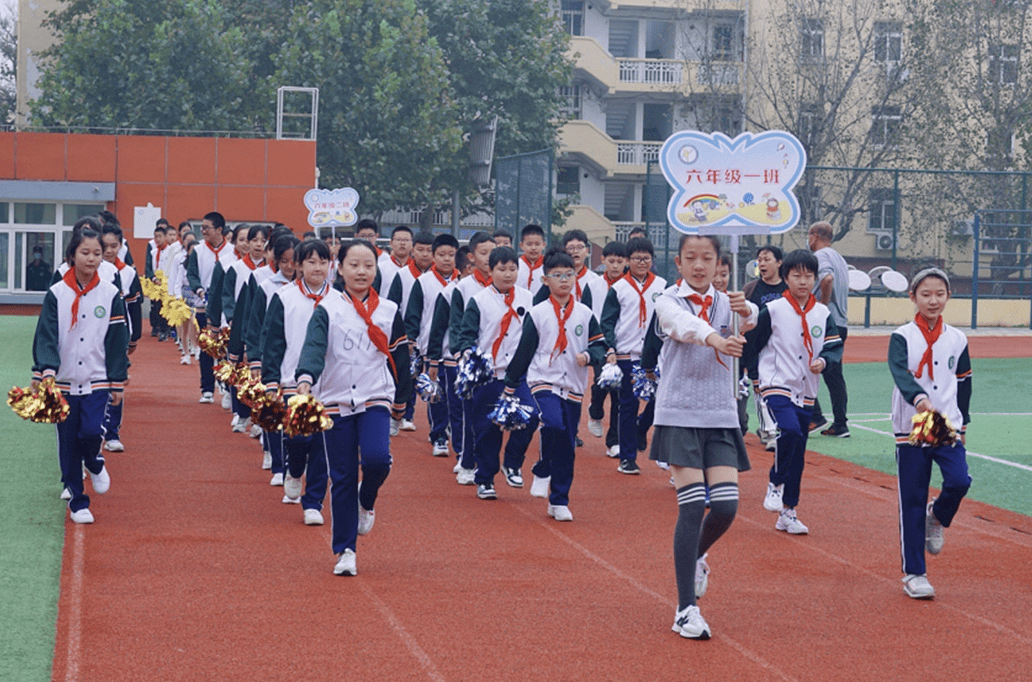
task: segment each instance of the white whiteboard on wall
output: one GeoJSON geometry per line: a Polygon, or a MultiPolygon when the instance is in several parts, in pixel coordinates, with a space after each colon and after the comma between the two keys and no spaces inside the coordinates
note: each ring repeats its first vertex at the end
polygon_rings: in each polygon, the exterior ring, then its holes
{"type": "Polygon", "coordinates": [[[134,207],[133,237],[137,239],[144,239],[148,240],[152,238],[157,221],[162,217],[162,212],[160,207],[154,207],[149,201],[146,207],[134,207]]]}

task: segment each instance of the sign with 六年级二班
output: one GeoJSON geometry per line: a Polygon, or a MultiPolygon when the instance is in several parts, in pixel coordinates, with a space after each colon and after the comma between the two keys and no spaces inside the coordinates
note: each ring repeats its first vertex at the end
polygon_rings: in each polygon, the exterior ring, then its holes
{"type": "Polygon", "coordinates": [[[359,202],[359,193],[354,189],[350,187],[330,190],[320,189],[313,189],[306,192],[304,199],[305,204],[309,211],[308,222],[314,228],[330,227],[345,227],[353,225],[358,222],[357,206],[359,202]]]}
{"type": "Polygon", "coordinates": [[[669,223],[682,233],[719,235],[774,234],[786,232],[796,225],[800,218],[799,203],[791,190],[800,179],[806,164],[806,152],[794,135],[781,131],[769,131],[757,134],[744,133],[732,139],[721,133],[706,134],[696,131],[680,131],[667,139],[660,150],[660,165],[665,178],[674,190],[667,211],[669,223]]]}

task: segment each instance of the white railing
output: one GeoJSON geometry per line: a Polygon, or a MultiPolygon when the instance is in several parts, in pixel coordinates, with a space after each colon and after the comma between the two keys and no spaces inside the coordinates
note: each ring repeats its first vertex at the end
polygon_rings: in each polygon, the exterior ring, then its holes
{"type": "MultiPolygon", "coordinates": [[[[395,210],[383,212],[378,222],[383,226],[392,226],[400,224],[415,226],[420,224],[422,213],[418,211],[395,210]]],[[[461,223],[462,227],[493,228],[494,224],[494,217],[486,214],[477,214],[462,218],[461,223]]],[[[435,227],[451,226],[451,212],[447,210],[439,210],[434,212],[431,225],[435,227]]]]}
{"type": "Polygon", "coordinates": [[[637,142],[617,142],[617,165],[644,165],[651,161],[656,161],[659,157],[659,153],[662,143],[660,142],[637,142]]]}
{"type": "Polygon", "coordinates": [[[712,86],[731,86],[738,85],[740,80],[740,65],[736,63],[710,63],[698,65],[696,75],[696,82],[699,85],[712,86]]]}
{"type": "MultiPolygon", "coordinates": [[[[613,221],[615,241],[626,242],[631,231],[635,228],[646,229],[646,224],[643,222],[627,222],[613,221]]],[[[665,224],[652,224],[648,226],[649,239],[657,249],[664,248],[668,232],[667,227],[665,224]]]]}
{"type": "Polygon", "coordinates": [[[635,59],[618,59],[619,71],[619,79],[621,83],[672,85],[682,83],[683,62],[675,60],[635,59]]]}

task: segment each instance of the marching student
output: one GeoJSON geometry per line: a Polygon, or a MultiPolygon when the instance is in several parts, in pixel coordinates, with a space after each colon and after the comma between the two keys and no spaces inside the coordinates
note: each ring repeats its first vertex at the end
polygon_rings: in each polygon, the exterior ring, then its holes
{"type": "Polygon", "coordinates": [[[759,392],[773,415],[779,433],[763,506],[769,511],[780,513],[775,529],[796,535],[808,534],[808,527],[797,518],[796,508],[798,504],[812,407],[819,385],[819,374],[832,362],[841,361],[842,343],[828,307],[818,302],[811,292],[818,272],[818,259],[808,250],[796,250],[785,256],[781,268],[781,276],[788,286],[781,298],[772,301],[760,312],[757,327],[747,335],[748,343],[745,362],[751,379],[758,379],[759,392]]]}
{"type": "MultiPolygon", "coordinates": [[[[332,291],[327,278],[330,250],[324,242],[310,239],[295,247],[296,275],[294,283],[277,289],[271,296],[260,339],[261,377],[269,392],[281,391],[284,401],[297,394],[295,372],[308,325],[316,307],[332,291]]],[[[318,436],[284,436],[282,445],[287,467],[283,485],[286,500],[292,502],[300,497],[304,525],[323,525],[322,508],[328,481],[326,459],[322,449],[322,438],[318,436]],[[303,475],[305,480],[303,497],[300,490],[303,475]]]]}
{"type": "Polygon", "coordinates": [[[459,279],[471,276],[475,269],[470,248],[468,245],[463,245],[457,250],[455,258],[456,268],[456,272],[459,279]]]}
{"type": "Polygon", "coordinates": [[[104,432],[103,422],[108,404],[120,405],[123,386],[127,377],[129,333],[126,325],[124,300],[119,286],[99,278],[98,267],[103,260],[99,220],[85,217],[77,222],[65,254],[69,268],[61,280],[50,287],[45,295],[33,342],[33,390],[43,379],[53,378],[67,400],[70,410],[67,418],[56,426],[59,459],[63,484],[69,495],[68,507],[72,522],[83,524],[93,523],[89,497],[84,493],[83,466],[89,472],[94,493],[103,494],[110,488],[110,477],[106,468],[101,446],[104,432]]]}
{"type": "MultiPolygon", "coordinates": [[[[605,433],[607,454],[613,458],[619,455],[619,443],[618,430],[620,393],[618,389],[607,391],[602,389],[595,383],[601,370],[601,362],[593,366],[595,379],[591,386],[591,399],[589,405],[588,431],[595,437],[602,437],[603,433],[604,404],[608,395],[610,406],[610,417],[609,426],[605,433]]],[[[627,256],[625,244],[616,241],[606,243],[602,253],[605,270],[602,277],[609,289],[626,274],[627,256]]]]}
{"type": "MultiPolygon", "coordinates": [[[[450,299],[446,308],[441,308],[441,313],[448,313],[448,323],[444,325],[436,309],[432,325],[447,330],[450,351],[454,359],[457,359],[462,349],[460,335],[467,302],[478,292],[490,286],[492,282],[490,255],[496,246],[490,235],[482,231],[477,231],[469,241],[470,259],[474,267],[472,275],[461,279],[450,293],[450,299]]],[[[474,420],[472,399],[461,398],[464,428],[463,433],[463,448],[459,455],[459,464],[456,479],[460,485],[473,485],[476,462],[474,451],[475,439],[473,429],[474,420]]],[[[432,360],[442,360],[441,356],[434,356],[439,346],[444,347],[433,339],[430,343],[432,360]]]]}
{"type": "Polygon", "coordinates": [[[738,508],[738,473],[751,468],[738,424],[732,368],[734,357],[740,357],[745,340],[740,336],[730,336],[734,315],[739,315],[743,331],[756,324],[756,309],[740,292],[725,294],[711,286],[719,260],[720,243],[716,237],[683,235],[675,261],[682,279],[665,290],[655,303],[654,331],[662,342],[659,359],[662,366],[655,397],[655,430],[649,459],[669,465],[677,493],[678,517],[674,532],[674,561],[679,600],[672,629],[686,639],[709,639],[710,631],[695,602],[706,592],[709,572],[705,554],[732,524],[738,508]],[[707,485],[710,491],[710,512],[705,514],[707,485]]]}
{"type": "Polygon", "coordinates": [[[513,244],[513,235],[505,229],[497,229],[492,235],[492,240],[497,247],[505,246],[511,248],[513,244]]]}
{"type": "MultiPolygon", "coordinates": [[[[254,225],[247,228],[248,251],[236,262],[231,265],[224,276],[222,297],[223,307],[222,313],[230,329],[230,338],[227,344],[227,357],[233,364],[242,360],[243,350],[242,336],[246,323],[250,275],[259,267],[264,264],[264,255],[269,229],[263,225],[254,225]]],[[[260,429],[255,429],[249,424],[250,416],[250,408],[237,400],[235,388],[231,390],[233,412],[235,416],[231,426],[234,432],[246,432],[257,437],[260,433],[260,429]]]]}
{"type": "MultiPolygon", "coordinates": [[[[116,220],[103,224],[101,238],[104,260],[118,268],[123,299],[126,310],[126,319],[129,336],[127,354],[131,355],[135,350],[142,333],[142,319],[141,315],[142,291],[138,276],[133,267],[123,262],[118,255],[124,242],[122,230],[116,220]]],[[[104,449],[110,452],[124,452],[124,446],[120,440],[120,429],[122,422],[124,398],[116,404],[109,402],[104,422],[104,449]]]]}
{"type": "Polygon", "coordinates": [[[401,316],[395,304],[379,297],[373,285],[377,273],[376,256],[372,245],[360,239],[343,244],[340,250],[340,270],[346,286],[343,292],[330,294],[319,303],[310,319],[295,376],[299,394],[309,394],[317,383],[314,394],[325,406],[334,426],[321,434],[331,482],[332,549],[338,559],[333,572],[338,575],[356,575],[356,537],[370,532],[375,521],[374,507],[379,491],[391,469],[389,428],[391,416],[401,414],[411,386],[408,345],[401,316]],[[360,460],[363,482],[357,484],[360,460]]]}
{"type": "Polygon", "coordinates": [[[518,285],[529,290],[532,295],[536,295],[542,286],[543,262],[543,254],[545,247],[545,234],[543,229],[540,225],[528,224],[521,231],[520,248],[522,252],[519,263],[518,285]]]}
{"type": "MultiPolygon", "coordinates": [[[[491,284],[470,296],[466,303],[461,324],[453,350],[460,355],[474,347],[487,352],[491,359],[494,379],[476,388],[470,401],[473,421],[475,471],[473,477],[479,499],[497,499],[493,478],[498,472],[503,436],[501,428],[488,418],[505,388],[503,377],[520,341],[523,320],[533,304],[529,291],[517,286],[518,260],[515,251],[508,247],[495,247],[489,254],[491,284]]],[[[503,471],[507,484],[515,488],[523,488],[522,467],[526,452],[537,426],[537,418],[535,414],[527,428],[510,432],[505,449],[503,471]]],[[[532,404],[532,398],[525,382],[516,382],[516,397],[526,404],[532,404]]]]}
{"type": "Polygon", "coordinates": [[[439,403],[426,403],[433,456],[447,456],[449,434],[455,454],[461,456],[466,428],[463,418],[462,403],[455,391],[456,363],[451,353],[446,331],[450,309],[450,296],[459,279],[455,264],[456,254],[459,249],[458,242],[450,233],[435,236],[433,247],[434,264],[429,272],[421,276],[413,286],[405,317],[407,336],[414,341],[415,349],[428,365],[428,376],[442,386],[443,398],[439,403]]]}
{"type": "MultiPolygon", "coordinates": [[[[167,274],[165,270],[167,259],[165,255],[168,245],[166,239],[168,221],[162,218],[158,221],[153,233],[153,240],[149,242],[146,255],[145,275],[151,282],[156,282],[156,273],[161,270],[167,274]]],[[[161,304],[159,300],[151,300],[149,317],[151,328],[151,336],[157,336],[159,342],[165,341],[168,336],[168,324],[160,314],[161,304]]]]}
{"type": "MultiPolygon", "coordinates": [[[[129,248],[128,240],[123,239],[123,244],[117,255],[120,260],[135,268],[133,257],[129,248]]],[[[113,223],[120,224],[116,216],[112,212],[105,210],[101,210],[96,214],[102,227],[109,223],[113,223]]],[[[138,271],[136,276],[139,276],[138,271]]]]}
{"type": "MultiPolygon", "coordinates": [[[[270,255],[270,263],[273,274],[254,288],[249,305],[249,320],[244,334],[246,355],[253,378],[260,379],[262,364],[262,338],[269,303],[274,293],[291,283],[294,279],[296,266],[295,259],[295,250],[301,242],[294,235],[281,233],[275,240],[270,255]]],[[[284,484],[285,465],[283,455],[283,436],[281,430],[264,432],[263,438],[272,474],[270,485],[277,486],[284,484]]],[[[293,503],[297,496],[283,501],[293,503]]]]}
{"type": "MultiPolygon", "coordinates": [[[[174,245],[170,247],[169,270],[167,278],[167,291],[171,297],[186,300],[187,296],[194,298],[187,287],[186,268],[188,258],[196,242],[196,238],[192,232],[184,230],[182,238],[174,245]]],[[[176,343],[181,353],[180,364],[190,365],[193,352],[193,347],[191,341],[192,326],[189,321],[178,326],[173,330],[176,338],[176,343]]],[[[176,230],[169,229],[168,234],[178,234],[176,230]]]]}
{"type": "Polygon", "coordinates": [[[408,226],[399,226],[392,229],[390,243],[391,251],[382,253],[378,258],[379,280],[378,294],[382,297],[387,297],[394,280],[395,275],[402,269],[408,265],[413,247],[413,232],[408,226]]]}
{"type": "Polygon", "coordinates": [[[656,301],[667,286],[665,280],[650,271],[654,253],[653,246],[647,238],[638,237],[628,241],[626,247],[629,265],[629,272],[609,289],[602,312],[601,326],[608,345],[607,362],[618,364],[623,373],[621,388],[618,426],[620,473],[635,475],[641,473],[637,461],[637,452],[644,449],[641,445],[647,438],[647,432],[652,422],[652,409],[638,418],[638,398],[634,396],[632,388],[632,364],[640,361],[645,337],[656,301]]]}
{"type": "MultiPolygon", "coordinates": [[[[220,213],[210,212],[202,218],[201,229],[203,242],[191,252],[187,260],[186,273],[188,285],[198,300],[195,310],[196,320],[199,329],[203,330],[210,325],[214,327],[221,327],[220,320],[211,320],[208,316],[209,312],[216,312],[221,318],[221,283],[225,270],[235,259],[233,245],[224,237],[225,219],[220,213]]],[[[198,357],[200,376],[201,403],[213,403],[215,383],[213,370],[214,359],[206,353],[201,353],[198,357]]]]}
{"type": "Polygon", "coordinates": [[[590,308],[574,300],[572,293],[576,276],[572,257],[556,247],[544,257],[544,276],[549,282],[549,299],[533,307],[525,317],[518,347],[508,366],[505,377],[505,393],[511,396],[528,384],[540,413],[541,443],[539,460],[533,467],[532,495],[549,498],[548,515],[558,521],[573,521],[573,516],[569,509],[569,495],[573,479],[577,427],[580,419],[581,405],[588,381],[588,364],[601,362],[605,352],[604,336],[590,308]]]}
{"type": "MultiPolygon", "coordinates": [[[[355,227],[355,238],[367,241],[372,245],[379,263],[379,259],[385,254],[377,245],[377,241],[380,237],[378,224],[372,219],[367,218],[359,221],[355,227]]],[[[339,249],[338,251],[338,262],[339,260],[339,249]]]]}
{"type": "MultiPolygon", "coordinates": [[[[396,273],[390,286],[387,298],[396,304],[404,317],[407,312],[411,292],[417,279],[428,271],[433,264],[433,253],[434,235],[429,232],[420,232],[413,240],[411,256],[407,264],[396,273]]],[[[404,415],[398,428],[402,431],[415,431],[416,427],[413,421],[415,408],[416,394],[414,389],[408,401],[404,415]]],[[[417,335],[410,335],[410,346],[414,353],[416,349],[415,339],[417,335]]],[[[416,377],[422,366],[420,362],[416,377]]]]}
{"type": "Polygon", "coordinates": [[[892,420],[896,443],[903,580],[905,593],[913,599],[931,599],[936,594],[926,575],[925,551],[935,556],[941,552],[944,541],[944,528],[949,527],[971,483],[966,460],[966,426],[970,422],[971,368],[967,340],[962,332],[944,322],[942,316],[950,295],[950,283],[946,272],[934,267],[917,272],[910,286],[910,298],[918,310],[914,320],[896,329],[890,338],[888,361],[894,384],[892,399],[892,420]],[[953,444],[933,445],[910,445],[908,439],[914,415],[936,410],[949,420],[957,431],[957,439],[953,444]],[[933,462],[938,465],[943,476],[940,495],[928,503],[928,489],[933,462]]]}

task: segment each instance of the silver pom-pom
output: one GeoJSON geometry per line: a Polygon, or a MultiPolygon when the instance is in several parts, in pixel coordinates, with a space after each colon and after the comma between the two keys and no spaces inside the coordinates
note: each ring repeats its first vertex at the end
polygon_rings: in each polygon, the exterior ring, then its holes
{"type": "Polygon", "coordinates": [[[475,345],[472,349],[464,352],[457,366],[457,373],[454,385],[456,392],[462,399],[472,399],[474,389],[489,382],[494,376],[492,359],[486,353],[479,351],[475,345]]]}
{"type": "Polygon", "coordinates": [[[622,386],[623,372],[617,364],[605,364],[597,379],[596,383],[599,388],[609,391],[618,389],[622,386]]]}
{"type": "Polygon", "coordinates": [[[738,389],[738,399],[744,399],[748,397],[750,393],[750,389],[752,384],[750,380],[747,375],[743,375],[743,376],[739,382],[738,389]]]}
{"type": "Polygon", "coordinates": [[[417,378],[422,372],[423,363],[422,358],[417,351],[412,351],[410,358],[410,375],[417,378]]]}
{"type": "Polygon", "coordinates": [[[416,390],[421,399],[425,402],[430,403],[438,403],[444,400],[444,394],[440,383],[431,379],[427,373],[420,373],[416,380],[416,390]]]}
{"type": "Polygon", "coordinates": [[[521,402],[513,395],[503,393],[494,408],[487,417],[504,430],[520,430],[528,427],[535,414],[534,409],[521,402]]]}
{"type": "Polygon", "coordinates": [[[649,378],[648,373],[641,367],[639,363],[634,363],[631,370],[632,386],[632,391],[635,397],[640,400],[649,401],[654,398],[660,373],[658,367],[652,370],[655,379],[649,378]]]}

